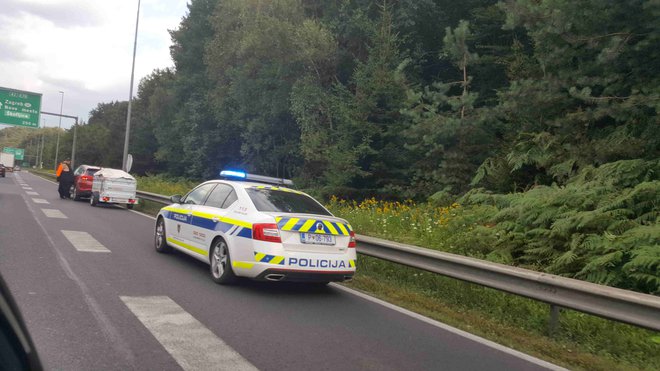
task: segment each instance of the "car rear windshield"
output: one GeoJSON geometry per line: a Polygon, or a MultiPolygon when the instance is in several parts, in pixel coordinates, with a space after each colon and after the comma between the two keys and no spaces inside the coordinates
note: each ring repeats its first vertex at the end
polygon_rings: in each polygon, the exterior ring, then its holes
{"type": "Polygon", "coordinates": [[[331,216],[331,214],[312,198],[303,194],[278,190],[268,189],[249,188],[245,190],[249,193],[248,194],[258,211],[267,212],[303,213],[308,214],[324,215],[331,216]]]}
{"type": "Polygon", "coordinates": [[[93,176],[96,172],[100,170],[101,169],[87,169],[86,171],[86,175],[91,176],[93,176]]]}

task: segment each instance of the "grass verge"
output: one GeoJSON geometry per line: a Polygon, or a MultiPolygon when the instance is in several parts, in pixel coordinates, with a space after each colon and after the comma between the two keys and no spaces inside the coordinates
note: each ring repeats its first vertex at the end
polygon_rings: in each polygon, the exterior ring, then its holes
{"type": "Polygon", "coordinates": [[[571,369],[586,370],[660,370],[660,345],[653,340],[657,333],[570,310],[561,310],[559,331],[553,337],[547,334],[547,323],[549,316],[549,306],[539,302],[453,279],[369,257],[360,255],[358,261],[358,273],[353,281],[346,285],[394,304],[528,354],[571,369]]]}

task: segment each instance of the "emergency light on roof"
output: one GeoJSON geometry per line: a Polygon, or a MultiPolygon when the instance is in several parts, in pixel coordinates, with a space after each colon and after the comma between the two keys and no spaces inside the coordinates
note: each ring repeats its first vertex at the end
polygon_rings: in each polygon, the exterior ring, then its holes
{"type": "Polygon", "coordinates": [[[247,174],[246,173],[241,171],[227,170],[222,170],[220,174],[221,177],[231,177],[242,178],[246,178],[247,174]]]}
{"type": "Polygon", "coordinates": [[[224,170],[220,172],[220,176],[224,178],[231,179],[245,180],[268,184],[279,185],[293,186],[293,182],[288,179],[278,178],[252,174],[248,174],[242,171],[228,170],[224,170]]]}

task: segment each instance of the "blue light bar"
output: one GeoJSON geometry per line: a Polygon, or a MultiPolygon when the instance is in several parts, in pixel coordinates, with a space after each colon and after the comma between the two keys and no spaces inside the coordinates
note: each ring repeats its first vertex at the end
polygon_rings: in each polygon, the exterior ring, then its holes
{"type": "Polygon", "coordinates": [[[228,170],[224,170],[220,172],[220,176],[223,177],[230,177],[246,179],[247,175],[246,173],[241,171],[228,170]]]}
{"type": "Polygon", "coordinates": [[[223,170],[219,173],[221,177],[231,179],[231,178],[235,179],[237,178],[249,181],[284,186],[292,186],[294,185],[292,181],[288,179],[270,177],[253,174],[248,174],[244,171],[230,170],[223,170]]]}

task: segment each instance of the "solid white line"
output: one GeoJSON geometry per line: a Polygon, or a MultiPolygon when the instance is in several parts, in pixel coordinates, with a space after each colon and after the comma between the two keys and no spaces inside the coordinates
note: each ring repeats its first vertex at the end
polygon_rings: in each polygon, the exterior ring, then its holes
{"type": "Polygon", "coordinates": [[[41,209],[47,217],[52,218],[68,219],[67,218],[67,216],[63,214],[60,210],[56,209],[41,209]]]}
{"type": "Polygon", "coordinates": [[[133,213],[135,213],[151,219],[154,220],[156,220],[156,218],[150,215],[143,213],[139,211],[132,210],[128,210],[131,211],[133,213]]]}
{"type": "Polygon", "coordinates": [[[121,299],[133,313],[170,354],[184,370],[258,370],[252,364],[167,296],[137,297],[120,296],[121,299]]]}
{"type": "Polygon", "coordinates": [[[39,193],[32,191],[27,191],[26,193],[27,195],[38,196],[39,194],[39,193]]]}
{"type": "Polygon", "coordinates": [[[61,230],[64,235],[74,247],[77,250],[83,252],[102,252],[109,253],[112,251],[109,250],[87,232],[79,231],[61,230]]]}
{"type": "Polygon", "coordinates": [[[426,323],[442,329],[473,341],[484,345],[537,365],[551,370],[564,371],[569,371],[561,367],[521,352],[467,332],[448,325],[424,316],[406,309],[384,301],[361,292],[332,282],[331,286],[364,299],[383,306],[426,323]]]}
{"type": "Polygon", "coordinates": [[[49,202],[47,200],[39,198],[32,198],[32,200],[34,203],[41,204],[49,204],[49,202]]]}

